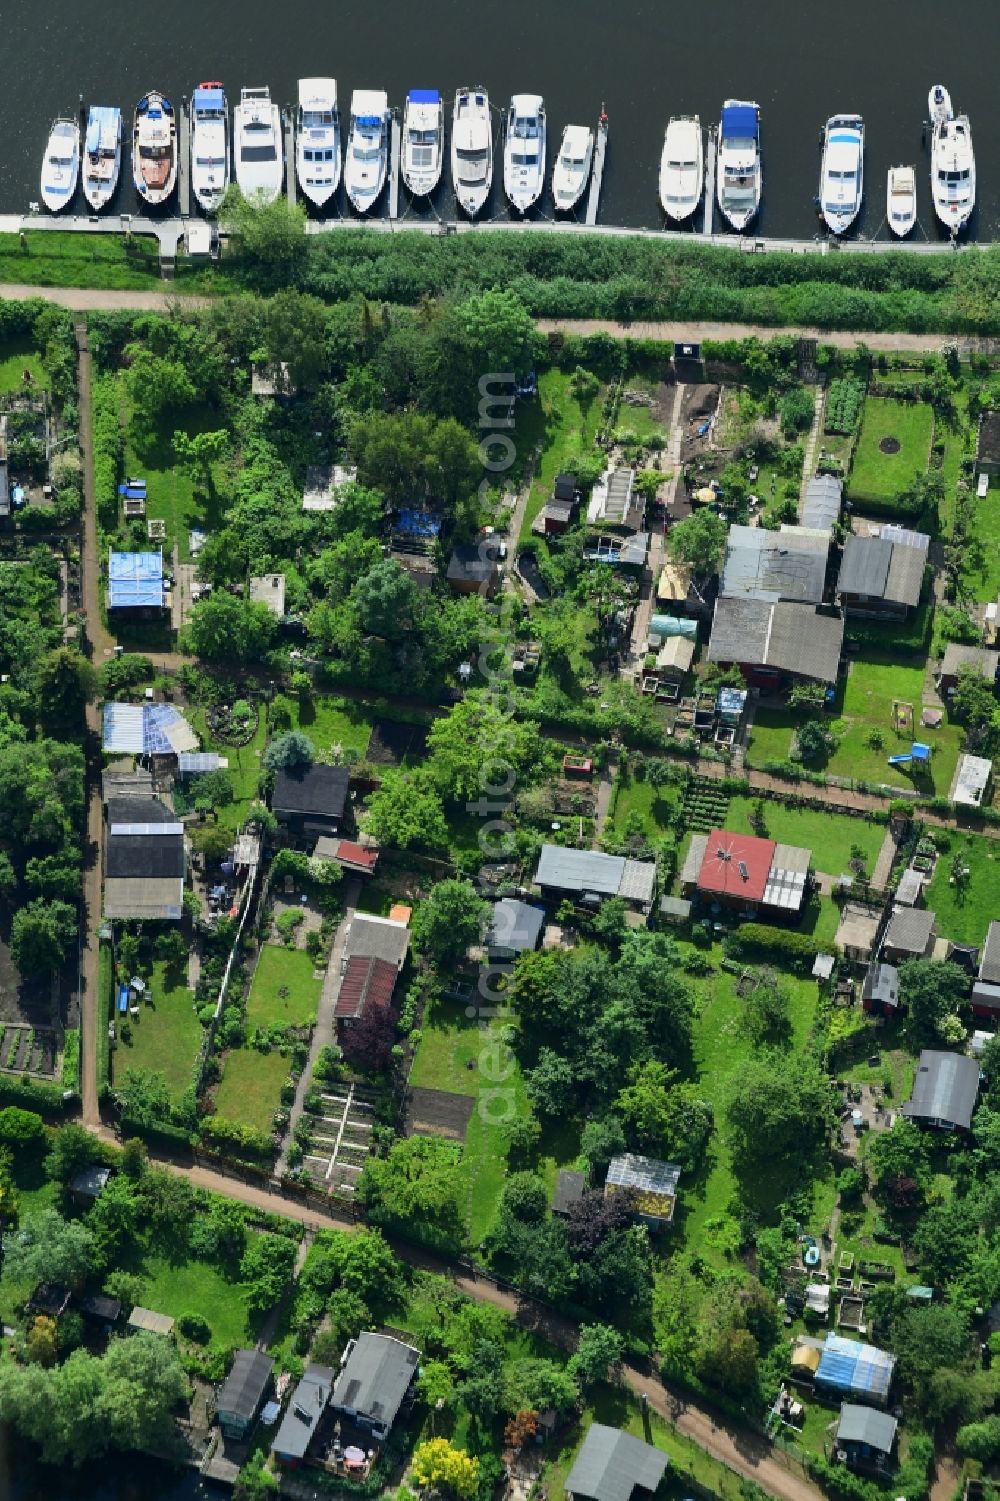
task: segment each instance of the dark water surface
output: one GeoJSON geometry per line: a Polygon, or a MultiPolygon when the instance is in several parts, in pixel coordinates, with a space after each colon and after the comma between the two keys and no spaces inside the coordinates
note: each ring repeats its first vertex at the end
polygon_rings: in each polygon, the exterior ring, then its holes
{"type": "Polygon", "coordinates": [[[77,1470],[58,1468],[39,1464],[36,1450],[16,1441],[0,1425],[0,1501],[225,1501],[232,1493],[205,1486],[195,1471],[175,1469],[144,1457],[110,1457],[77,1470]]]}
{"type": "MultiPolygon", "coordinates": [[[[972,229],[980,240],[1000,237],[1000,122],[994,74],[1000,16],[994,0],[839,0],[834,4],[811,0],[717,0],[700,4],[664,0],[511,0],[487,5],[469,0],[175,0],[158,8],[124,0],[8,0],[3,6],[4,87],[0,94],[0,212],[22,212],[38,194],[38,176],[50,119],[76,109],[78,99],[122,105],[130,125],[133,104],[150,86],[165,90],[176,102],[202,79],[222,79],[233,102],[242,84],[269,84],[278,103],[292,104],[299,75],[335,75],[344,114],[354,87],[384,87],[398,109],[409,86],[438,86],[447,99],[462,84],[485,83],[495,105],[504,105],[512,92],[541,92],[548,106],[550,164],[564,123],[593,123],[604,100],[612,121],[601,221],[652,226],[661,222],[655,189],[663,129],[671,113],[698,113],[704,123],[717,121],[724,97],[754,98],[761,104],[765,183],[759,233],[811,237],[819,172],[818,132],[830,113],[859,110],[867,121],[866,196],[860,232],[884,235],[885,173],[892,163],[916,163],[921,191],[920,220],[935,237],[921,129],[930,84],[946,83],[956,108],[971,116],[979,179],[979,205],[972,229]]],[[[454,207],[447,184],[439,191],[438,212],[450,217],[454,207]]],[[[134,208],[130,179],[118,194],[123,212],[134,208]]],[[[493,211],[507,212],[495,184],[493,211]]]]}

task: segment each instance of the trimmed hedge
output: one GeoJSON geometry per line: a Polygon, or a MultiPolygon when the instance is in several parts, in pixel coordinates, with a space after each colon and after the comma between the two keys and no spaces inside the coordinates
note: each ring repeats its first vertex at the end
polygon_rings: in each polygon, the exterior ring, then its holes
{"type": "Polygon", "coordinates": [[[45,1114],[64,1114],[78,1103],[77,1091],[64,1090],[63,1085],[18,1076],[0,1075],[0,1106],[16,1105],[45,1114]]]}
{"type": "Polygon", "coordinates": [[[64,1035],[64,1047],[62,1067],[62,1087],[79,1093],[80,1083],[81,1045],[80,1030],[74,1028],[66,1031],[64,1035]]]}
{"type": "Polygon", "coordinates": [[[152,1146],[161,1146],[173,1150],[183,1148],[189,1151],[192,1145],[191,1131],[166,1121],[155,1122],[137,1119],[125,1113],[119,1117],[119,1131],[122,1138],[139,1137],[152,1146]]]}
{"type": "Polygon", "coordinates": [[[107,532],[115,531],[118,519],[119,500],[117,487],[122,477],[125,453],[125,438],[120,419],[117,388],[113,380],[105,378],[97,381],[93,387],[92,410],[93,457],[95,495],[99,525],[107,532]]]}
{"type": "Polygon", "coordinates": [[[724,938],[724,950],[730,959],[786,959],[795,969],[810,965],[818,954],[828,952],[832,945],[818,943],[809,935],[760,923],[749,922],[743,924],[724,938]]]}

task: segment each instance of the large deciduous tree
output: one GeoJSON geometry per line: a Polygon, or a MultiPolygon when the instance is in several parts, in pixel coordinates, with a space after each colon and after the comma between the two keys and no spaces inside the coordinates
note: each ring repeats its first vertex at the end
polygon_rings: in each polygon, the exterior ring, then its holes
{"type": "Polygon", "coordinates": [[[718,569],[722,559],[728,528],[724,519],[708,509],[703,508],[676,524],[668,533],[668,548],[671,554],[678,562],[688,565],[696,575],[714,574],[718,569]]]}
{"type": "Polygon", "coordinates": [[[446,967],[461,959],[472,944],[481,941],[487,909],[486,904],[478,895],[472,883],[466,880],[450,879],[436,883],[426,899],[418,907],[413,920],[413,932],[415,945],[440,967],[446,967]]]}
{"type": "Polygon", "coordinates": [[[240,599],[226,592],[214,592],[196,603],[189,615],[185,627],[187,647],[197,656],[209,660],[245,662],[259,660],[265,656],[273,643],[277,625],[275,617],[266,604],[240,599]]]}

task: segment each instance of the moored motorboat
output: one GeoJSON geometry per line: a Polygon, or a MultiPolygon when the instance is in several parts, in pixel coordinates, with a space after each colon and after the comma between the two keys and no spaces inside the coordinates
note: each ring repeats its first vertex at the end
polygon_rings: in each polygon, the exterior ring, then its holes
{"type": "Polygon", "coordinates": [[[683,222],[691,217],[700,203],[704,189],[704,141],[699,116],[671,117],[665,132],[659,172],[659,196],[662,209],[674,221],[683,222]]]}
{"type": "Polygon", "coordinates": [[[344,171],[345,186],[349,200],[357,212],[362,214],[371,210],[385,185],[388,163],[390,115],[387,94],[381,90],[355,90],[352,96],[349,129],[344,171]]]}
{"type": "Polygon", "coordinates": [[[928,117],[932,125],[936,125],[952,118],[952,105],[949,91],[942,85],[936,84],[930,88],[928,98],[928,117]]]}
{"type": "Polygon", "coordinates": [[[760,111],[757,102],[729,99],[723,104],[718,141],[716,195],[720,210],[729,224],[738,231],[746,229],[758,211],[762,189],[762,167],[760,147],[760,111]]]}
{"type": "Polygon", "coordinates": [[[552,190],[554,205],[557,211],[570,212],[576,207],[589,183],[593,161],[595,136],[592,129],[585,126],[567,125],[564,130],[552,176],[552,190]]]}
{"type": "Polygon", "coordinates": [[[451,167],[453,188],[458,205],[471,217],[475,217],[482,209],[489,195],[493,174],[493,142],[490,104],[487,90],[480,88],[459,88],[456,93],[453,110],[451,141],[451,167]]]}
{"type": "Polygon", "coordinates": [[[902,238],[909,234],[915,225],[917,214],[915,169],[911,166],[902,165],[889,168],[887,182],[887,203],[886,210],[888,227],[895,236],[902,238]]]}
{"type": "Polygon", "coordinates": [[[191,187],[197,202],[208,213],[213,213],[219,208],[229,184],[230,169],[228,133],[228,107],[223,85],[218,82],[202,82],[192,93],[190,116],[190,143],[191,187]]]}
{"type": "Polygon", "coordinates": [[[538,201],[544,187],[546,158],[546,118],[542,96],[522,94],[513,96],[508,111],[504,155],[504,186],[509,202],[516,212],[523,215],[538,201]]]}
{"type": "Polygon", "coordinates": [[[139,196],[152,206],[163,204],[173,192],[177,177],[178,153],[175,111],[170,101],[158,91],[153,90],[142,96],[136,105],[133,127],[133,147],[132,156],[134,185],[139,196]]]}
{"type": "Polygon", "coordinates": [[[821,169],[819,206],[823,220],[832,233],[839,236],[846,232],[854,222],[860,211],[863,195],[864,126],[860,116],[844,114],[831,117],[824,128],[821,169]]]}
{"type": "Polygon", "coordinates": [[[444,111],[442,98],[438,90],[417,88],[409,91],[404,108],[402,133],[401,172],[403,183],[414,197],[426,197],[435,190],[440,180],[444,156],[444,111]]]}
{"type": "Polygon", "coordinates": [[[85,149],[83,163],[83,192],[89,207],[98,213],[108,205],[116,189],[120,175],[122,136],[122,112],[117,106],[91,106],[88,111],[85,135],[85,149]]]}
{"type": "Polygon", "coordinates": [[[233,158],[236,181],[244,196],[265,204],[274,203],[281,191],[284,175],[284,156],[280,112],[277,104],[271,100],[269,87],[242,87],[240,102],[234,109],[233,140],[233,158]]]}
{"type": "Polygon", "coordinates": [[[935,213],[942,224],[954,235],[966,227],[974,209],[976,194],[976,171],[969,119],[965,114],[939,120],[934,125],[931,149],[931,184],[935,213]]]}
{"type": "Polygon", "coordinates": [[[323,207],[336,192],[340,182],[342,169],[341,132],[336,79],[328,78],[299,79],[296,148],[296,173],[304,196],[317,207],[323,207]]]}
{"type": "Polygon", "coordinates": [[[51,212],[61,212],[69,205],[77,186],[80,168],[80,129],[78,123],[68,118],[57,118],[53,123],[47,140],[40,181],[41,200],[51,212]]]}

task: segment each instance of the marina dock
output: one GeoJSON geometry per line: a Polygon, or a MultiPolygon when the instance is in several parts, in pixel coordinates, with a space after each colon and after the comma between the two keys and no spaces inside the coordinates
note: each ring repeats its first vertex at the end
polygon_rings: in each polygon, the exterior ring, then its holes
{"type": "Polygon", "coordinates": [[[192,102],[184,95],[181,105],[179,122],[178,189],[178,201],[180,216],[183,220],[190,216],[191,207],[190,111],[192,102]]]}
{"type": "Polygon", "coordinates": [[[401,125],[394,113],[391,119],[390,149],[388,191],[388,211],[389,221],[397,221],[399,213],[399,187],[401,144],[401,125]]]}
{"type": "Polygon", "coordinates": [[[716,171],[717,140],[715,129],[710,125],[707,131],[706,154],[703,236],[711,240],[714,234],[715,185],[716,171]]]}
{"type": "Polygon", "coordinates": [[[285,146],[285,184],[288,206],[293,207],[296,202],[296,188],[297,180],[295,150],[294,117],[293,111],[290,107],[282,112],[282,122],[285,146]]]}
{"type": "Polygon", "coordinates": [[[585,215],[585,225],[592,228],[596,226],[599,203],[602,186],[606,155],[608,132],[608,121],[602,105],[602,110],[597,129],[591,179],[585,215]]]}

